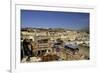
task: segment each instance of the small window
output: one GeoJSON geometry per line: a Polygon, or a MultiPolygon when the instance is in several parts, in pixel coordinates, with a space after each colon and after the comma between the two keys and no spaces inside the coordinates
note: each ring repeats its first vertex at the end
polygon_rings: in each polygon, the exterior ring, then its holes
{"type": "Polygon", "coordinates": [[[38,51],[38,55],[40,55],[40,51],[38,51]]]}
{"type": "Polygon", "coordinates": [[[48,50],[48,52],[51,52],[51,50],[48,50]]]}

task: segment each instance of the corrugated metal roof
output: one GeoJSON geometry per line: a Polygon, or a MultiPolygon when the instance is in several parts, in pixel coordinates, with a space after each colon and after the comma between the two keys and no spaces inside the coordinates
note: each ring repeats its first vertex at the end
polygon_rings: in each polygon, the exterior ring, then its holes
{"type": "Polygon", "coordinates": [[[64,45],[66,46],[74,49],[79,47],[75,44],[66,44],[68,45],[64,45]]]}

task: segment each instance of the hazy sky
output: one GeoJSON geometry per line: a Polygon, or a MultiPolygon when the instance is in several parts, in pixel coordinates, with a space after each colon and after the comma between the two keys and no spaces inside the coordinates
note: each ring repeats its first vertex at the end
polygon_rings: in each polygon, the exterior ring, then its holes
{"type": "Polygon", "coordinates": [[[75,30],[80,29],[88,28],[89,26],[89,13],[85,13],[71,12],[63,12],[49,11],[44,11],[30,10],[21,10],[21,27],[25,27],[40,28],[63,28],[72,29],[77,29],[75,30]]]}

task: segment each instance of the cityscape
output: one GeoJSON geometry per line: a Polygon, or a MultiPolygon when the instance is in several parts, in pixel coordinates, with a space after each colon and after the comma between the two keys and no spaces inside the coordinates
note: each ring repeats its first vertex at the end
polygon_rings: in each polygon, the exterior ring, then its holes
{"type": "Polygon", "coordinates": [[[89,47],[90,42],[89,37],[90,37],[89,28],[89,13],[83,13],[69,12],[65,12],[49,11],[45,11],[27,10],[21,10],[21,45],[21,63],[25,63],[42,62],[60,61],[67,61],[90,60],[90,45],[89,47]]]}

